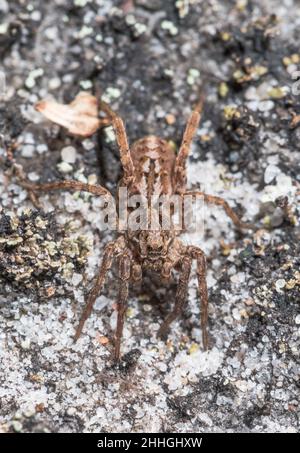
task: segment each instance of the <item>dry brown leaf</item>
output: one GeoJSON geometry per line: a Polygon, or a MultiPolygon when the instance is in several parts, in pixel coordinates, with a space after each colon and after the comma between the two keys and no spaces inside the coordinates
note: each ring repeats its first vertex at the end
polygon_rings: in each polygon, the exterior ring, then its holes
{"type": "Polygon", "coordinates": [[[69,133],[83,137],[88,137],[95,133],[99,128],[109,123],[107,119],[102,119],[98,118],[98,102],[96,97],[86,92],[80,92],[70,104],[61,104],[53,100],[42,100],[35,105],[35,109],[44,115],[46,118],[55,123],[66,128],[69,133]]]}

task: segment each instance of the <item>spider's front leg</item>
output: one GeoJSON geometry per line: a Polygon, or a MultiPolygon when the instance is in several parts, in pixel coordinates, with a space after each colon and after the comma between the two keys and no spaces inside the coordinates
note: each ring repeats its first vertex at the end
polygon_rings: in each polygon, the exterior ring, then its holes
{"type": "Polygon", "coordinates": [[[175,192],[180,193],[184,193],[186,186],[186,167],[188,156],[190,152],[191,146],[193,140],[200,122],[203,108],[204,98],[202,93],[200,100],[191,114],[186,126],[181,145],[176,159],[174,172],[174,176],[175,192]]]}
{"type": "Polygon", "coordinates": [[[184,307],[185,303],[187,299],[188,285],[191,270],[192,262],[192,258],[187,255],[182,258],[181,264],[181,268],[175,299],[175,303],[173,311],[169,314],[161,326],[157,334],[159,337],[163,337],[167,332],[169,328],[171,323],[180,315],[184,307]]]}
{"type": "Polygon", "coordinates": [[[206,258],[204,252],[200,248],[193,246],[187,248],[188,252],[193,259],[196,259],[197,266],[197,270],[198,286],[201,304],[201,323],[203,344],[204,350],[208,350],[208,333],[207,329],[208,319],[208,294],[206,276],[206,258]]]}
{"type": "Polygon", "coordinates": [[[111,197],[110,192],[105,188],[100,185],[92,185],[78,181],[73,180],[57,181],[47,183],[43,183],[39,184],[33,183],[27,180],[23,172],[23,171],[19,165],[15,165],[15,169],[19,184],[28,191],[30,198],[32,202],[36,207],[40,208],[38,200],[38,192],[49,192],[55,190],[80,191],[87,192],[97,196],[102,196],[111,197]]]}
{"type": "Polygon", "coordinates": [[[100,268],[96,281],[88,296],[87,300],[86,305],[80,319],[74,338],[74,343],[78,340],[83,328],[86,321],[90,315],[95,302],[98,296],[104,285],[107,274],[110,269],[112,265],[113,259],[119,251],[118,241],[114,241],[116,242],[111,242],[105,247],[103,259],[100,268]]]}
{"type": "Polygon", "coordinates": [[[103,101],[100,101],[100,108],[107,116],[111,122],[116,135],[116,138],[118,145],[120,153],[120,157],[124,173],[123,181],[125,185],[127,185],[134,180],[134,175],[135,171],[131,155],[129,146],[125,127],[123,121],[120,116],[115,113],[108,104],[103,101]]]}

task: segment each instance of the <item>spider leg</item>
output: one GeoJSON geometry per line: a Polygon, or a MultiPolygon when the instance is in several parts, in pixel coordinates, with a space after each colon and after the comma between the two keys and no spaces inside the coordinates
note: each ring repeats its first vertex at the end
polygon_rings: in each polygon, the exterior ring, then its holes
{"type": "Polygon", "coordinates": [[[201,114],[203,109],[203,105],[204,99],[202,95],[200,100],[196,106],[189,119],[186,126],[182,141],[176,160],[175,165],[174,176],[175,192],[181,193],[185,190],[186,184],[186,164],[187,160],[190,150],[191,144],[197,130],[199,123],[201,119],[201,114]]]}
{"type": "Polygon", "coordinates": [[[28,191],[30,199],[35,206],[39,208],[41,207],[38,201],[37,193],[42,192],[49,192],[53,190],[81,191],[87,192],[97,196],[107,196],[111,197],[110,192],[105,188],[99,185],[92,185],[73,180],[57,181],[46,183],[39,184],[33,183],[27,180],[22,169],[19,165],[15,165],[14,169],[15,169],[18,180],[20,185],[28,191]]]}
{"type": "Polygon", "coordinates": [[[87,300],[86,305],[80,319],[74,338],[74,342],[77,341],[82,331],[85,322],[90,315],[94,304],[98,295],[102,289],[108,272],[112,265],[113,259],[119,250],[117,241],[113,242],[110,242],[105,248],[103,259],[100,268],[96,281],[88,296],[87,300]]]}
{"type": "Polygon", "coordinates": [[[188,253],[196,260],[197,264],[197,273],[199,293],[201,302],[201,323],[203,344],[204,350],[208,350],[208,333],[207,329],[208,319],[208,294],[206,278],[206,258],[204,252],[200,248],[196,247],[188,247],[188,253]]]}
{"type": "Polygon", "coordinates": [[[165,335],[169,328],[171,323],[180,315],[184,307],[187,298],[188,284],[191,270],[192,262],[192,258],[186,254],[181,261],[181,270],[180,274],[175,298],[175,304],[173,309],[171,313],[167,317],[161,326],[159,330],[157,335],[161,337],[165,335]]]}
{"type": "Polygon", "coordinates": [[[125,185],[129,185],[127,184],[134,179],[134,167],[131,155],[126,132],[125,127],[123,121],[120,116],[115,113],[108,104],[103,101],[100,101],[100,110],[106,113],[111,122],[116,135],[116,138],[120,152],[120,157],[123,168],[124,174],[124,181],[125,185]]]}
{"type": "Polygon", "coordinates": [[[215,196],[206,194],[206,193],[199,191],[187,191],[184,195],[200,196],[203,197],[204,201],[207,203],[209,203],[220,206],[223,208],[226,213],[228,217],[230,217],[234,224],[239,230],[244,229],[255,229],[254,225],[242,222],[238,216],[234,211],[229,205],[226,200],[220,197],[215,196]]]}
{"type": "Polygon", "coordinates": [[[128,291],[129,287],[129,282],[131,271],[131,258],[127,250],[121,256],[119,260],[119,275],[120,283],[118,299],[117,306],[117,325],[115,335],[115,344],[114,359],[119,362],[120,356],[120,352],[122,333],[123,333],[124,319],[127,306],[128,291]]]}

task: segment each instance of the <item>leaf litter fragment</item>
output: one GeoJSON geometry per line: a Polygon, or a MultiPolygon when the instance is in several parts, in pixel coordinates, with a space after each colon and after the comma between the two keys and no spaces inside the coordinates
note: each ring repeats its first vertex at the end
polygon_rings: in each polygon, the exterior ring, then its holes
{"type": "Polygon", "coordinates": [[[88,137],[94,134],[100,127],[106,126],[111,122],[106,118],[98,118],[98,102],[96,97],[87,92],[81,91],[70,104],[61,104],[53,100],[41,100],[35,105],[35,109],[44,115],[46,118],[55,123],[66,128],[70,134],[82,137],[88,137]]]}

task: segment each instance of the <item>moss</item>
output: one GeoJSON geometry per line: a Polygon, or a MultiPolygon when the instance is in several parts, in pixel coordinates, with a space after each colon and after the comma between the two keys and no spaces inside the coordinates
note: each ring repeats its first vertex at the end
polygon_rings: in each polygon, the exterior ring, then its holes
{"type": "Polygon", "coordinates": [[[63,230],[58,227],[52,215],[46,214],[36,211],[27,211],[20,216],[8,216],[3,214],[0,219],[0,276],[1,280],[29,288],[35,288],[40,287],[41,283],[70,278],[75,268],[81,267],[85,264],[90,248],[90,244],[87,238],[81,235],[76,237],[63,237],[68,233],[68,229],[63,230]]]}

